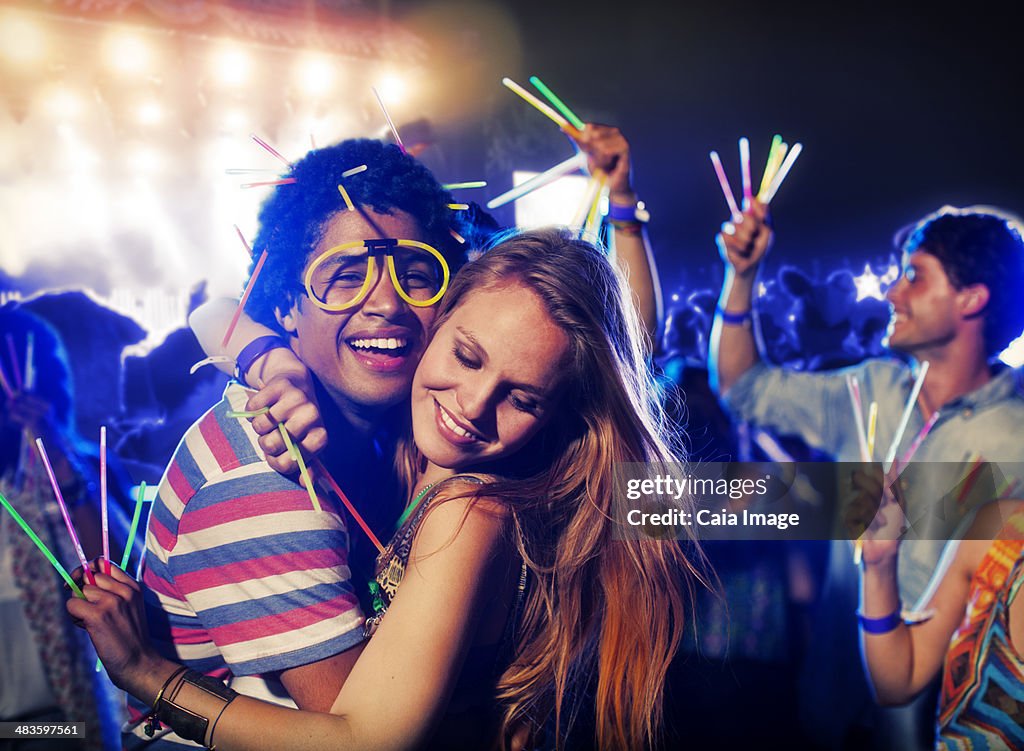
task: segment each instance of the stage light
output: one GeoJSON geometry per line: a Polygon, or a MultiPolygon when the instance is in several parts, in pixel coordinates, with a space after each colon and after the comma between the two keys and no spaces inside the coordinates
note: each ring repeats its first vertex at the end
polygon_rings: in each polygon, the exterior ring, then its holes
{"type": "MultiPolygon", "coordinates": [[[[578,175],[568,175],[538,189],[515,202],[515,216],[516,226],[526,229],[530,229],[554,224],[564,225],[570,222],[585,197],[589,183],[589,178],[578,175]]],[[[518,186],[539,174],[534,172],[513,171],[513,185],[518,186]]]]}
{"type": "Polygon", "coordinates": [[[382,77],[376,87],[384,101],[389,104],[402,102],[407,92],[407,86],[405,80],[399,76],[394,74],[387,74],[382,77]]]}
{"type": "Polygon", "coordinates": [[[241,48],[233,46],[225,46],[216,52],[212,61],[213,76],[218,83],[228,86],[236,86],[245,83],[249,78],[251,67],[251,58],[241,48]]]}
{"type": "Polygon", "coordinates": [[[307,94],[312,96],[321,95],[330,90],[335,80],[335,67],[332,61],[323,57],[311,57],[306,59],[301,63],[299,71],[301,89],[307,94]]]}
{"type": "Polygon", "coordinates": [[[105,48],[105,56],[107,64],[115,71],[123,75],[143,75],[149,72],[153,61],[152,49],[145,41],[136,34],[125,31],[116,31],[111,34],[106,41],[105,48]]]}
{"type": "Polygon", "coordinates": [[[71,90],[62,86],[55,86],[44,92],[43,97],[43,105],[48,113],[55,118],[62,120],[69,120],[78,116],[82,110],[82,104],[81,97],[71,90]]]}
{"type": "Polygon", "coordinates": [[[130,166],[134,171],[139,173],[150,174],[158,172],[162,169],[164,162],[162,155],[157,151],[150,147],[137,147],[130,154],[130,166]]]}
{"type": "Polygon", "coordinates": [[[31,65],[39,63],[43,58],[46,51],[46,46],[44,36],[37,24],[15,13],[6,12],[0,20],[0,49],[2,53],[10,62],[21,65],[31,65]]]}
{"type": "Polygon", "coordinates": [[[881,289],[881,278],[876,275],[871,268],[870,264],[865,264],[865,269],[863,274],[853,277],[857,292],[857,302],[869,297],[880,300],[884,300],[884,296],[881,289]]]}
{"type": "Polygon", "coordinates": [[[1024,364],[1024,334],[1016,339],[999,355],[999,359],[1006,364],[1012,367],[1018,367],[1024,364]]]}
{"type": "Polygon", "coordinates": [[[163,120],[164,112],[160,104],[154,100],[150,100],[140,105],[137,110],[136,115],[139,123],[145,125],[155,125],[159,123],[163,120]]]}

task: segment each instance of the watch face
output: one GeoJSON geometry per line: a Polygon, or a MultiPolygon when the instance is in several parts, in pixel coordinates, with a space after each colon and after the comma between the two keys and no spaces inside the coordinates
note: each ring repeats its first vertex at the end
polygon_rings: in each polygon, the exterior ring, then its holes
{"type": "Polygon", "coordinates": [[[643,204],[638,204],[634,214],[636,221],[643,223],[647,223],[650,219],[650,213],[641,205],[643,204]]]}

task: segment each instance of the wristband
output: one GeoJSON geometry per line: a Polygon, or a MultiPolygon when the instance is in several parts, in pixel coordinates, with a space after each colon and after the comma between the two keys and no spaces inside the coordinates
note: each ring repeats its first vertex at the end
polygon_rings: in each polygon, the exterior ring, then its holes
{"type": "Polygon", "coordinates": [[[245,346],[239,354],[236,360],[235,378],[244,384],[246,374],[256,360],[270,351],[277,348],[287,348],[287,343],[277,335],[267,335],[258,337],[245,346]]]}
{"type": "Polygon", "coordinates": [[[634,204],[624,205],[617,204],[613,202],[609,202],[609,207],[607,217],[612,223],[620,222],[627,223],[645,224],[650,220],[650,215],[642,202],[638,201],[634,204]]]}
{"type": "Polygon", "coordinates": [[[748,310],[741,313],[733,313],[726,310],[720,306],[716,306],[716,313],[722,320],[725,324],[737,326],[748,326],[752,320],[752,311],[748,310]]]}
{"type": "Polygon", "coordinates": [[[863,615],[858,611],[857,616],[860,626],[865,633],[876,635],[889,633],[894,630],[903,622],[902,613],[902,604],[898,602],[896,610],[888,615],[877,618],[870,618],[863,615]]]}

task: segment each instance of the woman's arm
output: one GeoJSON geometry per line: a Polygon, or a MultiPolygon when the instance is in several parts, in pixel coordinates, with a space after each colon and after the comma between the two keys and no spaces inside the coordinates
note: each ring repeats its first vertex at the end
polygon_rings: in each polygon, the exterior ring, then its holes
{"type": "MultiPolygon", "coordinates": [[[[348,678],[332,709],[332,714],[302,713],[239,696],[229,705],[217,723],[215,737],[211,739],[221,751],[296,749],[409,749],[421,745],[445,710],[468,648],[474,640],[481,610],[505,575],[508,563],[503,536],[504,512],[493,501],[436,500],[417,532],[407,570],[391,607],[348,678]]],[[[88,602],[72,599],[68,604],[69,613],[83,621],[116,683],[144,701],[152,701],[176,665],[154,656],[144,639],[135,584],[118,571],[116,579],[100,576],[97,587],[86,587],[88,602]]],[[[186,685],[175,701],[205,717],[216,717],[224,702],[186,685]]]]}

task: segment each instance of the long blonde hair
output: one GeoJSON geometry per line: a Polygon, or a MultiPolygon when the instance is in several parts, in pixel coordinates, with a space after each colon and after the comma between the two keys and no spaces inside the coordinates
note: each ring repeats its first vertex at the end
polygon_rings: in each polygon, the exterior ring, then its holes
{"type": "MultiPolygon", "coordinates": [[[[693,563],[701,554],[673,540],[662,541],[635,534],[612,535],[616,528],[613,473],[616,464],[626,462],[668,465],[679,460],[662,437],[662,412],[644,354],[640,324],[621,277],[598,249],[560,228],[513,234],[461,270],[445,296],[434,329],[442,325],[470,291],[518,282],[535,293],[570,340],[567,403],[532,443],[500,467],[498,478],[479,492],[509,504],[514,543],[527,566],[530,580],[517,630],[514,658],[499,680],[497,696],[503,707],[502,742],[526,722],[538,728],[554,717],[559,747],[582,707],[584,697],[593,688],[598,748],[633,750],[651,745],[660,726],[666,672],[680,642],[693,583],[700,577],[693,563]]],[[[419,461],[413,452],[406,467],[411,470],[419,461]]]]}

